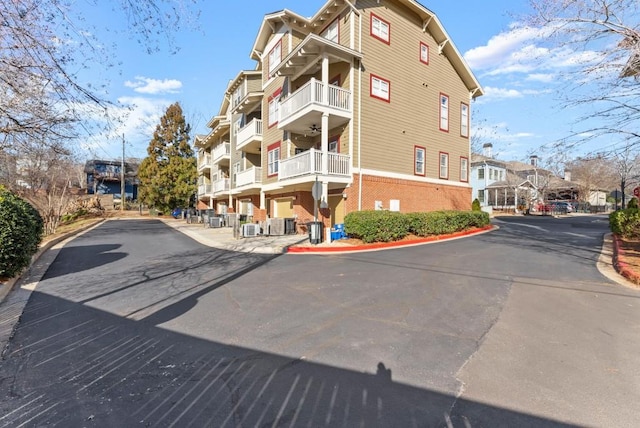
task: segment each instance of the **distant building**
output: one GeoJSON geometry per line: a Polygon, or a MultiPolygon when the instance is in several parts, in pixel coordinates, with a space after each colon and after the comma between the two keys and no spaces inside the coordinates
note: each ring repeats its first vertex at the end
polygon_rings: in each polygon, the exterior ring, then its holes
{"type": "MultiPolygon", "coordinates": [[[[84,170],[87,176],[87,194],[113,194],[115,198],[120,198],[121,188],[121,169],[122,165],[121,161],[90,160],[86,162],[84,170]]],[[[139,163],[125,162],[125,195],[128,200],[137,200],[139,181],[137,176],[139,163]]]]}

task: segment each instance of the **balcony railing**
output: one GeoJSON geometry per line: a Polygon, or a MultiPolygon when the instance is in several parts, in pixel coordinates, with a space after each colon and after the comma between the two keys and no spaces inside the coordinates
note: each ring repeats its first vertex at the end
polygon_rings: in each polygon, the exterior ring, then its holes
{"type": "Polygon", "coordinates": [[[253,184],[261,183],[262,179],[262,167],[253,167],[247,170],[237,173],[236,178],[236,187],[240,187],[253,184]]]}
{"type": "Polygon", "coordinates": [[[254,119],[238,131],[236,149],[241,149],[245,145],[252,141],[259,141],[262,139],[262,135],[263,129],[262,120],[258,119],[254,119]]]}
{"type": "Polygon", "coordinates": [[[227,178],[223,178],[225,179],[218,180],[213,183],[213,193],[228,191],[230,187],[229,184],[229,179],[227,178]]]}
{"type": "Polygon", "coordinates": [[[216,146],[213,151],[213,155],[212,158],[214,163],[218,161],[224,157],[230,155],[230,144],[229,142],[225,142],[216,146]]]}
{"type": "Polygon", "coordinates": [[[205,153],[204,155],[199,157],[198,162],[198,169],[202,169],[206,167],[210,167],[211,165],[211,156],[209,153],[205,153]]]}
{"type": "MultiPolygon", "coordinates": [[[[310,149],[293,157],[279,161],[279,180],[283,180],[306,175],[318,175],[323,174],[322,169],[323,153],[314,149],[310,149]]],[[[328,175],[349,177],[351,173],[350,164],[350,156],[333,153],[327,153],[327,157],[328,175]]]]}
{"type": "Polygon", "coordinates": [[[204,185],[202,184],[198,186],[198,194],[201,195],[211,194],[212,187],[209,183],[209,185],[204,185]]]}
{"type": "Polygon", "coordinates": [[[280,103],[279,112],[279,120],[284,121],[298,112],[307,106],[314,104],[327,107],[345,112],[351,112],[351,92],[335,85],[326,85],[322,82],[313,78],[289,96],[280,103]],[[325,94],[325,87],[326,89],[326,97],[325,94]]]}

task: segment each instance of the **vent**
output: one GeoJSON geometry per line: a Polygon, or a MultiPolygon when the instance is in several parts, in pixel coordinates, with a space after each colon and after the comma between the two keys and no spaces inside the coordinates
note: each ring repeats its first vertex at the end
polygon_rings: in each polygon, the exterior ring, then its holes
{"type": "Polygon", "coordinates": [[[284,218],[268,218],[267,221],[267,233],[272,236],[280,236],[285,234],[285,222],[284,218]]]}

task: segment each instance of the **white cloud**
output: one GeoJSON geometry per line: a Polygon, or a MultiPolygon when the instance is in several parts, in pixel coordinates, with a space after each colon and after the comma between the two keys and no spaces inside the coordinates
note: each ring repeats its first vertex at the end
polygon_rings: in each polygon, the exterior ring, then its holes
{"type": "MultiPolygon", "coordinates": [[[[126,157],[146,157],[146,148],[153,135],[154,131],[166,109],[173,101],[162,99],[154,99],[142,97],[121,97],[117,99],[120,106],[109,109],[109,115],[114,118],[111,125],[107,131],[95,133],[83,141],[83,148],[90,152],[92,156],[105,157],[117,159],[122,155],[122,139],[124,135],[126,143],[126,157]]],[[[96,112],[92,116],[95,121],[106,125],[104,118],[100,112],[96,112]]]]}
{"type": "Polygon", "coordinates": [[[141,76],[136,76],[134,81],[127,81],[123,84],[127,87],[133,88],[135,92],[146,94],[175,93],[178,93],[182,86],[182,82],[174,79],[165,79],[161,80],[149,78],[141,76]]]}
{"type": "Polygon", "coordinates": [[[515,89],[509,89],[486,86],[484,89],[484,95],[478,99],[478,103],[484,103],[492,101],[508,99],[520,98],[524,97],[524,93],[515,89]]]}
{"type": "Polygon", "coordinates": [[[551,73],[530,73],[526,78],[527,81],[532,81],[537,82],[548,83],[552,82],[556,79],[556,75],[551,73]]]}

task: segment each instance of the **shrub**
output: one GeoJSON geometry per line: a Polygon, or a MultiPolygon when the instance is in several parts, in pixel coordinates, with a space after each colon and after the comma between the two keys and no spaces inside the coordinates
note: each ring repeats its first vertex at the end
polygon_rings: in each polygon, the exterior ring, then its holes
{"type": "Polygon", "coordinates": [[[472,205],[472,211],[481,211],[481,207],[479,199],[478,200],[477,198],[473,200],[472,205]]]}
{"type": "Polygon", "coordinates": [[[366,242],[386,242],[400,240],[410,233],[422,237],[452,233],[476,227],[483,227],[490,223],[489,215],[481,211],[451,211],[417,212],[405,214],[385,211],[361,211],[348,214],[345,218],[345,233],[351,237],[358,238],[366,242]]]}
{"type": "Polygon", "coordinates": [[[612,232],[628,239],[635,239],[640,238],[640,209],[636,208],[629,208],[613,212],[609,216],[610,227],[612,232]]]}
{"type": "Polygon", "coordinates": [[[31,258],[36,252],[42,236],[44,224],[40,214],[27,202],[0,186],[0,277],[14,277],[30,264],[31,258]]]}
{"type": "Polygon", "coordinates": [[[627,207],[628,209],[633,208],[639,208],[638,203],[638,199],[634,197],[632,197],[629,201],[627,205],[627,207]]]}
{"type": "Polygon", "coordinates": [[[398,212],[382,211],[358,211],[347,214],[344,219],[345,231],[349,236],[360,239],[365,243],[378,242],[387,242],[399,240],[405,237],[409,232],[409,222],[406,216],[398,212]]]}

